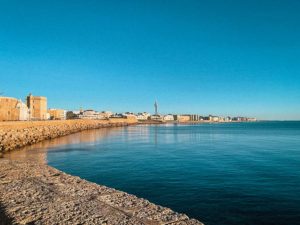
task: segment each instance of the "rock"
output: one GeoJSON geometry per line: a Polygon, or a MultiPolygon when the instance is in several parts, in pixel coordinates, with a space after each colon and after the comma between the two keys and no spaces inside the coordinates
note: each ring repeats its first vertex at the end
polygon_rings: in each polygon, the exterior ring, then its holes
{"type": "Polygon", "coordinates": [[[149,225],[162,224],[185,225],[202,225],[199,221],[188,218],[186,215],[177,213],[167,208],[155,205],[144,199],[110,188],[92,183],[79,178],[64,173],[49,166],[32,162],[21,162],[2,159],[0,162],[0,174],[5,174],[1,180],[10,181],[0,183],[0,209],[4,209],[5,214],[0,214],[0,221],[7,221],[8,218],[16,224],[98,224],[121,225],[149,225]]]}
{"type": "MultiPolygon", "coordinates": [[[[21,148],[29,144],[40,142],[44,140],[50,139],[89,129],[97,129],[114,125],[115,126],[128,126],[128,120],[122,118],[118,120],[73,120],[51,121],[29,121],[23,122],[19,121],[15,122],[0,122],[0,153],[1,153],[21,148]]],[[[130,124],[134,124],[134,120],[133,122],[130,124]]]]}

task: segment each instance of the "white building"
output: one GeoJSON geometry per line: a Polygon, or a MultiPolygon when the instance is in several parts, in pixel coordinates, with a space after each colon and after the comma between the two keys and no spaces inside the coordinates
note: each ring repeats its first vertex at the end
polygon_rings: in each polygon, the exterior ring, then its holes
{"type": "Polygon", "coordinates": [[[58,109],[50,108],[49,107],[47,115],[48,113],[49,115],[49,119],[56,120],[65,120],[66,118],[66,112],[67,114],[66,110],[62,109],[58,109]]]}
{"type": "Polygon", "coordinates": [[[174,116],[172,114],[168,114],[169,115],[166,115],[162,118],[166,121],[174,121],[174,116]]]}
{"type": "Polygon", "coordinates": [[[103,117],[107,118],[111,117],[113,114],[113,112],[109,111],[103,111],[100,113],[103,117]]]}
{"type": "Polygon", "coordinates": [[[18,108],[20,113],[19,116],[19,120],[24,121],[28,120],[29,118],[29,110],[26,104],[24,103],[20,100],[19,100],[16,106],[16,108],[18,108]]]}
{"type": "Polygon", "coordinates": [[[225,118],[221,116],[220,115],[218,122],[224,122],[225,120],[225,118]]]}
{"type": "Polygon", "coordinates": [[[140,120],[144,121],[149,119],[150,115],[149,113],[144,112],[142,113],[138,113],[137,116],[137,120],[140,120]]]}
{"type": "Polygon", "coordinates": [[[156,121],[163,121],[163,117],[160,115],[154,114],[156,115],[151,115],[150,119],[156,121]]]}
{"type": "Polygon", "coordinates": [[[232,121],[231,117],[227,116],[226,118],[225,116],[225,122],[231,122],[232,121]]]}
{"type": "Polygon", "coordinates": [[[219,122],[219,116],[209,116],[209,120],[213,122],[219,122]]]}
{"type": "Polygon", "coordinates": [[[86,110],[82,112],[81,112],[79,116],[80,119],[105,119],[105,117],[100,113],[93,110],[86,110]]]}

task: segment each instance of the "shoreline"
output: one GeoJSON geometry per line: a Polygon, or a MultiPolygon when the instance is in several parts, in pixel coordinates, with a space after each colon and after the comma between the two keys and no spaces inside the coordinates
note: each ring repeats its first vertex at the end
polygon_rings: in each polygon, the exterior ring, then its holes
{"type": "MultiPolygon", "coordinates": [[[[46,164],[30,161],[21,161],[5,159],[0,159],[0,220],[0,224],[116,224],[143,224],[148,225],[161,224],[184,225],[201,225],[202,223],[183,214],[177,213],[168,208],[156,205],[146,200],[124,192],[90,182],[75,176],[69,175],[46,164]]],[[[17,123],[6,124],[7,128],[3,129],[3,124],[0,123],[1,132],[27,132],[28,130],[38,131],[33,134],[38,136],[35,142],[24,142],[26,146],[43,141],[89,129],[98,129],[104,127],[126,126],[136,123],[116,121],[114,125],[106,123],[97,124],[100,121],[87,125],[83,125],[84,129],[71,125],[66,126],[63,122],[59,122],[62,126],[58,126],[55,122],[54,131],[61,128],[63,132],[57,132],[54,136],[48,134],[47,129],[43,129],[41,123],[35,122],[26,125],[20,129],[12,129],[7,127],[17,123]],[[69,133],[66,128],[72,128],[69,133]],[[43,132],[47,132],[46,136],[43,132]]],[[[20,138],[17,138],[10,133],[4,137],[10,138],[10,140],[20,142],[20,138]]],[[[9,145],[11,150],[17,149],[19,145],[9,145]]],[[[20,137],[27,138],[29,135],[21,135],[20,137]]],[[[77,124],[82,121],[76,120],[77,124]]],[[[1,141],[1,146],[3,150],[3,144],[1,141]]]]}
{"type": "Polygon", "coordinates": [[[52,139],[70,134],[75,133],[86,130],[103,128],[108,127],[113,127],[133,125],[137,123],[136,121],[120,118],[121,119],[97,120],[67,120],[45,121],[28,121],[4,122],[0,122],[0,153],[4,153],[10,151],[19,149],[26,146],[46,140],[52,139]]]}
{"type": "Polygon", "coordinates": [[[159,121],[151,120],[147,120],[145,121],[138,121],[137,124],[140,125],[152,125],[169,124],[204,124],[222,124],[239,123],[250,123],[263,122],[258,120],[256,121],[159,121]]]}

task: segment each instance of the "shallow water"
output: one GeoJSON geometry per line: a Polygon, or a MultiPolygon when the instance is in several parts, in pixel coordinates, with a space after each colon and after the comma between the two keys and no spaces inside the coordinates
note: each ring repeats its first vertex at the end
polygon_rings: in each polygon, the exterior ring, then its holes
{"type": "Polygon", "coordinates": [[[87,180],[125,191],[164,206],[198,219],[208,225],[263,224],[286,224],[291,225],[300,224],[300,122],[260,122],[256,123],[236,123],[220,124],[137,126],[89,131],[57,139],[55,143],[51,142],[42,148],[52,148],[47,153],[48,164],[71,174],[79,176],[87,180]]]}

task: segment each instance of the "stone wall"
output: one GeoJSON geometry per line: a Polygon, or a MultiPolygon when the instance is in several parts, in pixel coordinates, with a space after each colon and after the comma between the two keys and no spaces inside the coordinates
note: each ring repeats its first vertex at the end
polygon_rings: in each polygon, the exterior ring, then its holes
{"type": "Polygon", "coordinates": [[[14,98],[6,97],[0,97],[0,121],[14,121],[19,120],[20,114],[20,110],[17,108],[18,100],[14,98]]]}
{"type": "Polygon", "coordinates": [[[24,146],[33,144],[41,141],[58,137],[66,135],[84,130],[115,126],[125,126],[129,124],[134,124],[136,121],[124,119],[119,119],[117,120],[77,120],[55,121],[26,121],[4,122],[0,122],[0,153],[2,153],[19,148],[24,146]]]}

